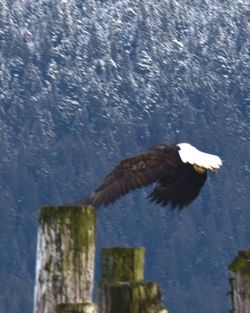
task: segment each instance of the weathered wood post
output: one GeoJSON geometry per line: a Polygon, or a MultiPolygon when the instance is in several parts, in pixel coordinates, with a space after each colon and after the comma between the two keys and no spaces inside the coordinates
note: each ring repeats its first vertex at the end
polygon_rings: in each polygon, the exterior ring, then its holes
{"type": "Polygon", "coordinates": [[[37,251],[36,276],[34,302],[34,313],[83,313],[92,313],[94,309],[92,302],[92,296],[94,277],[95,237],[95,227],[96,223],[95,212],[93,208],[89,206],[54,206],[44,207],[41,209],[38,228],[37,251]]]}
{"type": "Polygon", "coordinates": [[[242,250],[237,252],[238,254],[233,261],[229,266],[229,282],[231,286],[231,313],[250,313],[250,250],[242,250]]]}
{"type": "Polygon", "coordinates": [[[106,248],[102,250],[101,260],[102,274],[99,290],[99,307],[101,313],[168,313],[162,301],[160,289],[158,283],[150,282],[144,282],[144,249],[140,247],[134,248],[123,248],[117,247],[115,248],[106,248]]]}
{"type": "Polygon", "coordinates": [[[80,304],[60,304],[56,305],[56,309],[55,313],[96,313],[96,307],[91,303],[84,303],[80,304]]]}

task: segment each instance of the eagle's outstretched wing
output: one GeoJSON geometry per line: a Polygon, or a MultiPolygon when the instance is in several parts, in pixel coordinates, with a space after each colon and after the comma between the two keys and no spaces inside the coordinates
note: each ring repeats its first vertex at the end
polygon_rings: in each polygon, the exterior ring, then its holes
{"type": "Polygon", "coordinates": [[[161,179],[160,179],[158,183],[151,194],[149,195],[149,199],[153,202],[164,205],[170,204],[173,208],[177,208],[181,209],[189,204],[198,196],[200,191],[206,180],[207,176],[207,170],[202,173],[195,171],[192,165],[184,162],[181,166],[168,172],[168,174],[161,179]]]}
{"type": "Polygon", "coordinates": [[[175,145],[159,145],[150,149],[148,152],[141,154],[122,160],[105,178],[102,184],[92,193],[85,198],[85,202],[97,207],[103,205],[105,206],[113,202],[122,196],[131,191],[141,187],[146,186],[162,179],[168,173],[180,166],[181,162],[178,152],[179,148],[175,145]]]}

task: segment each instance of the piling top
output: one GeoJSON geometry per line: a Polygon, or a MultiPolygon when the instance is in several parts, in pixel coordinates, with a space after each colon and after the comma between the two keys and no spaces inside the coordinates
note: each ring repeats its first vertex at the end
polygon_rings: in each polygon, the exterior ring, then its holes
{"type": "Polygon", "coordinates": [[[102,281],[109,282],[121,281],[126,282],[138,282],[144,280],[144,258],[145,252],[144,248],[140,247],[113,247],[111,248],[106,248],[102,249],[101,255],[102,277],[102,281]]]}
{"type": "Polygon", "coordinates": [[[92,206],[80,205],[52,205],[48,206],[45,206],[41,208],[39,222],[46,222],[47,220],[60,219],[67,219],[67,217],[76,216],[80,214],[90,215],[94,215],[95,217],[95,211],[93,207],[92,206]]]}
{"type": "Polygon", "coordinates": [[[43,232],[47,232],[51,229],[57,229],[61,235],[69,232],[72,243],[71,249],[78,251],[85,249],[86,245],[91,246],[95,245],[95,232],[96,216],[94,208],[92,206],[76,205],[67,205],[62,206],[50,206],[42,207],[40,213],[39,222],[39,226],[43,232]]]}
{"type": "Polygon", "coordinates": [[[238,254],[230,265],[229,265],[228,269],[232,272],[236,273],[237,272],[241,273],[243,276],[248,278],[248,279],[250,283],[250,250],[240,250],[239,249],[238,254]]]}

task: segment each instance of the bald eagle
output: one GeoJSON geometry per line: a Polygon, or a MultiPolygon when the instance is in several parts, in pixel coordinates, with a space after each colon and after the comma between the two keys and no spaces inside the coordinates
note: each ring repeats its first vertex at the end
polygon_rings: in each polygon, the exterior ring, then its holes
{"type": "Polygon", "coordinates": [[[218,156],[202,152],[188,143],[182,143],[178,144],[162,144],[154,146],[145,152],[125,159],[118,163],[108,175],[104,179],[101,185],[92,193],[85,198],[85,202],[96,207],[102,206],[106,206],[133,190],[155,183],[155,187],[148,197],[150,201],[163,205],[169,205],[174,208],[181,209],[191,203],[198,195],[206,180],[208,171],[216,173],[222,164],[222,160],[218,156]]]}

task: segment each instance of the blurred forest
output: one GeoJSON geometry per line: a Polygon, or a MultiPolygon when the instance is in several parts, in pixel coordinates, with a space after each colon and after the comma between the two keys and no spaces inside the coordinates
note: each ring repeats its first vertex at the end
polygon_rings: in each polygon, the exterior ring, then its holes
{"type": "Polygon", "coordinates": [[[250,248],[249,172],[250,62],[250,12],[248,0],[85,0],[1,0],[0,5],[0,173],[0,227],[1,231],[0,250],[0,313],[28,313],[32,312],[37,223],[40,207],[47,204],[61,204],[76,200],[96,188],[100,181],[116,162],[129,155],[145,150],[151,145],[163,142],[190,142],[206,152],[220,155],[225,163],[219,175],[209,177],[208,182],[199,198],[188,208],[179,213],[146,202],[147,189],[135,192],[111,206],[98,210],[96,280],[99,276],[99,247],[118,245],[143,245],[146,249],[146,279],[160,282],[165,302],[170,313],[212,313],[224,313],[229,311],[227,267],[238,249],[250,248]]]}

